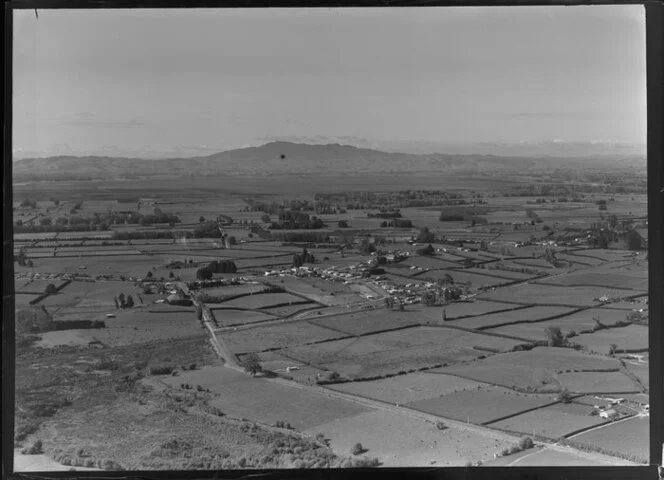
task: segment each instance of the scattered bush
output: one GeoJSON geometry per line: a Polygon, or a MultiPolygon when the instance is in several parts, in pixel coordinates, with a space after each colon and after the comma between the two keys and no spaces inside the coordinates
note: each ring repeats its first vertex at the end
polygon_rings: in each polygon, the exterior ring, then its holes
{"type": "Polygon", "coordinates": [[[557,395],[557,400],[561,402],[566,404],[571,403],[572,399],[570,392],[566,389],[564,389],[557,395]]]}
{"type": "Polygon", "coordinates": [[[351,454],[354,455],[359,455],[365,452],[366,451],[362,444],[358,442],[351,448],[351,454]]]}
{"type": "Polygon", "coordinates": [[[153,375],[167,375],[171,374],[174,370],[174,366],[170,365],[162,364],[158,365],[154,365],[150,367],[150,374],[153,375]]]}
{"type": "Polygon", "coordinates": [[[34,455],[43,453],[43,447],[42,442],[41,440],[37,440],[31,445],[21,450],[22,455],[23,454],[34,455]]]}

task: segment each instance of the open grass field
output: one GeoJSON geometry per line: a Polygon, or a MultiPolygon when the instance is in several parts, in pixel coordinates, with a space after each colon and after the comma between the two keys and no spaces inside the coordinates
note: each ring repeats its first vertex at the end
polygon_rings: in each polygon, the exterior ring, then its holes
{"type": "Polygon", "coordinates": [[[632,290],[622,290],[613,288],[593,287],[570,287],[535,284],[523,284],[502,288],[495,291],[480,294],[481,298],[496,301],[514,302],[524,304],[549,304],[582,307],[594,306],[600,303],[594,299],[605,295],[625,297],[637,294],[632,290]]]}
{"type": "Polygon", "coordinates": [[[244,325],[269,320],[275,319],[275,317],[261,312],[249,311],[230,309],[211,309],[213,315],[216,322],[219,327],[226,327],[244,325]]]}
{"type": "Polygon", "coordinates": [[[452,427],[442,431],[438,430],[433,423],[402,414],[381,410],[375,410],[331,421],[304,432],[313,435],[321,433],[330,439],[335,452],[349,452],[353,445],[358,442],[368,449],[367,456],[379,458],[384,467],[445,466],[463,466],[466,462],[488,461],[497,452],[510,445],[510,441],[482,435],[452,427]],[[397,441],[395,441],[394,432],[399,432],[397,441]]]}
{"type": "Polygon", "coordinates": [[[455,283],[465,284],[469,284],[475,287],[490,287],[513,282],[509,279],[503,279],[496,277],[480,274],[470,273],[465,270],[431,270],[416,276],[417,280],[426,280],[435,281],[443,279],[447,275],[451,275],[455,283]]]}
{"type": "Polygon", "coordinates": [[[223,303],[223,306],[227,308],[233,308],[256,309],[266,308],[284,304],[294,304],[307,303],[306,299],[286,293],[262,293],[229,300],[223,303]]]}
{"type": "Polygon", "coordinates": [[[443,269],[452,267],[453,268],[460,268],[462,258],[458,258],[459,262],[455,262],[443,259],[437,256],[429,257],[414,255],[398,263],[394,264],[394,266],[410,268],[408,267],[415,266],[427,269],[443,269]]]}
{"type": "Polygon", "coordinates": [[[422,307],[421,314],[426,318],[440,319],[442,315],[442,308],[444,308],[448,319],[453,320],[462,317],[469,317],[489,314],[493,312],[510,310],[524,307],[523,306],[487,301],[478,299],[478,300],[466,302],[457,302],[451,303],[441,308],[436,308],[422,307]]]}
{"type": "Polygon", "coordinates": [[[557,259],[566,262],[568,262],[575,266],[593,267],[601,265],[604,263],[604,260],[586,256],[574,255],[570,255],[563,253],[559,253],[555,255],[557,259]]]}
{"type": "Polygon", "coordinates": [[[474,317],[458,319],[453,321],[451,325],[476,329],[485,329],[514,322],[535,322],[543,319],[565,314],[574,310],[566,307],[548,306],[534,306],[529,308],[513,310],[512,311],[489,314],[474,317]]]}
{"type": "MultiPolygon", "coordinates": [[[[487,329],[487,332],[492,332],[499,333],[537,340],[547,340],[546,328],[551,327],[556,327],[560,328],[562,333],[566,334],[573,330],[577,334],[583,332],[591,332],[596,325],[594,318],[598,318],[604,325],[610,326],[619,321],[625,320],[626,316],[626,312],[619,310],[615,310],[604,308],[592,308],[576,312],[566,316],[546,321],[531,323],[524,323],[487,329]]],[[[579,337],[574,337],[571,341],[576,342],[579,337]]],[[[603,331],[593,333],[593,335],[604,332],[603,331]]],[[[603,351],[600,353],[607,353],[603,351]]]]}
{"type": "MultiPolygon", "coordinates": [[[[607,262],[628,260],[633,258],[634,252],[627,250],[621,250],[589,249],[581,249],[572,251],[567,254],[582,257],[588,256],[603,260],[607,262]]],[[[636,256],[638,259],[639,255],[636,256]]]]}
{"type": "Polygon", "coordinates": [[[591,416],[592,406],[571,403],[569,404],[557,404],[524,413],[513,417],[488,424],[489,427],[531,435],[540,435],[554,440],[585,428],[599,425],[608,421],[597,416],[591,416]]]}
{"type": "Polygon", "coordinates": [[[649,387],[649,367],[648,363],[638,363],[634,361],[625,361],[626,369],[637,377],[645,387],[649,387]]]}
{"type": "Polygon", "coordinates": [[[637,417],[618,422],[590,431],[571,437],[574,441],[600,448],[610,452],[617,452],[623,454],[642,458],[646,461],[649,456],[649,423],[650,419],[647,417],[637,417]]]}
{"type": "Polygon", "coordinates": [[[34,267],[28,267],[14,266],[15,272],[20,273],[32,272],[65,273],[83,272],[91,276],[114,273],[114,274],[141,277],[145,275],[148,270],[168,263],[173,260],[182,260],[182,255],[174,255],[161,254],[157,255],[132,255],[124,257],[120,255],[85,257],[77,258],[53,257],[41,259],[34,262],[34,267]],[[86,266],[85,270],[81,270],[78,266],[86,266]]]}
{"type": "Polygon", "coordinates": [[[176,377],[165,376],[162,381],[177,388],[182,382],[209,388],[215,396],[208,402],[228,415],[269,424],[281,421],[289,423],[298,430],[310,429],[334,420],[365,412],[369,409],[353,402],[330,397],[320,393],[276,383],[262,378],[254,378],[242,373],[223,367],[208,367],[198,370],[184,372],[176,377]]]}
{"type": "Polygon", "coordinates": [[[301,303],[303,304],[281,306],[273,307],[269,307],[261,309],[263,312],[270,313],[282,317],[289,317],[298,313],[304,311],[318,307],[319,305],[315,303],[301,303]]]}
{"type": "Polygon", "coordinates": [[[636,393],[640,392],[640,388],[628,377],[620,372],[572,372],[568,373],[560,373],[556,376],[563,387],[574,393],[636,393]]]}
{"type": "Polygon", "coordinates": [[[345,336],[342,333],[305,322],[293,322],[284,324],[264,326],[220,334],[231,350],[236,354],[263,351],[271,349],[277,349],[338,338],[345,336]]]}
{"type": "Polygon", "coordinates": [[[395,404],[403,404],[440,396],[462,390],[475,389],[482,384],[480,383],[453,376],[423,372],[418,372],[378,380],[343,383],[327,387],[334,390],[379,400],[395,404]]]}
{"type": "Polygon", "coordinates": [[[246,283],[248,284],[232,285],[217,287],[202,288],[198,292],[212,296],[231,296],[256,293],[263,291],[265,287],[260,284],[254,284],[246,283]]]}
{"type": "Polygon", "coordinates": [[[534,277],[535,275],[527,273],[513,271],[496,268],[479,268],[475,267],[473,268],[463,269],[464,272],[477,274],[486,276],[490,276],[501,277],[507,280],[516,281],[526,280],[534,277]]]}
{"type": "Polygon", "coordinates": [[[508,350],[518,343],[507,339],[442,328],[417,327],[349,339],[343,339],[331,342],[285,349],[282,353],[288,357],[325,369],[336,371],[351,378],[362,378],[397,373],[429,366],[452,364],[473,359],[485,353],[487,348],[495,351],[508,350]],[[475,347],[481,347],[482,351],[476,350],[475,347]]]}
{"type": "Polygon", "coordinates": [[[601,330],[593,333],[583,334],[573,338],[572,341],[577,344],[582,345],[590,351],[603,354],[608,354],[611,344],[617,345],[618,350],[626,350],[628,351],[643,350],[648,348],[648,330],[647,326],[639,325],[627,325],[629,326],[601,330]]]}
{"type": "Polygon", "coordinates": [[[420,319],[417,312],[407,311],[402,312],[381,309],[365,312],[311,319],[311,323],[346,333],[350,335],[362,335],[373,332],[386,330],[409,326],[418,324],[420,319]]]}
{"type": "Polygon", "coordinates": [[[234,260],[238,269],[244,270],[259,269],[263,267],[278,268],[276,267],[284,268],[288,268],[292,266],[292,256],[279,256],[277,257],[255,258],[246,258],[234,260]]]}
{"type": "MultiPolygon", "coordinates": [[[[94,291],[96,287],[96,284],[92,282],[72,282],[66,287],[54,294],[48,296],[39,301],[38,305],[48,307],[46,308],[59,307],[71,307],[80,303],[86,296],[94,291]]],[[[114,306],[112,295],[109,299],[114,306]]]]}
{"type": "Polygon", "coordinates": [[[596,454],[591,454],[574,450],[570,448],[558,447],[545,447],[532,452],[523,454],[515,459],[510,457],[499,458],[498,461],[493,461],[487,464],[487,466],[499,466],[536,467],[559,466],[582,467],[591,467],[595,466],[600,467],[636,465],[633,463],[619,458],[596,454]]]}
{"type": "Polygon", "coordinates": [[[179,313],[151,312],[144,308],[135,308],[131,310],[116,311],[116,318],[106,318],[102,315],[97,318],[104,320],[106,327],[99,329],[80,329],[42,333],[43,346],[54,346],[58,344],[79,344],[83,342],[99,341],[105,345],[113,347],[153,341],[182,338],[206,334],[192,312],[188,313],[179,313]]]}
{"type": "Polygon", "coordinates": [[[280,280],[279,285],[296,294],[304,296],[312,300],[325,305],[343,305],[360,301],[364,299],[358,293],[352,290],[349,286],[342,283],[332,282],[317,278],[305,278],[285,277],[280,280]]]}
{"type": "Polygon", "coordinates": [[[536,347],[529,351],[509,352],[474,361],[467,364],[432,370],[444,373],[451,373],[484,382],[504,382],[509,385],[512,381],[514,385],[535,386],[553,383],[554,373],[568,371],[612,370],[617,371],[620,365],[617,359],[603,356],[585,354],[571,349],[552,347],[536,347]]]}
{"type": "Polygon", "coordinates": [[[619,269],[611,270],[606,266],[586,271],[575,272],[567,275],[550,279],[542,279],[537,283],[570,286],[591,285],[597,285],[609,288],[632,289],[638,291],[647,291],[648,287],[647,268],[639,272],[621,272],[619,269]]]}
{"type": "Polygon", "coordinates": [[[33,301],[40,297],[39,296],[39,295],[16,293],[14,296],[15,306],[18,307],[22,307],[27,306],[33,301]]]}
{"type": "Polygon", "coordinates": [[[25,279],[22,281],[15,283],[15,292],[18,293],[35,294],[39,295],[44,293],[47,285],[52,284],[56,287],[61,287],[64,282],[59,279],[54,278],[52,279],[33,279],[31,280],[25,279]]]}
{"type": "Polygon", "coordinates": [[[500,355],[491,357],[487,360],[481,360],[430,370],[431,375],[438,374],[449,376],[457,376],[466,379],[523,391],[544,392],[553,392],[562,390],[553,372],[544,368],[534,368],[524,365],[511,365],[491,362],[493,358],[500,359],[500,355]]]}
{"type": "Polygon", "coordinates": [[[461,421],[466,421],[476,424],[485,424],[496,421],[504,417],[517,414],[523,411],[540,407],[554,402],[555,400],[552,395],[531,394],[518,393],[501,387],[481,387],[476,389],[462,390],[438,397],[408,403],[406,406],[424,412],[461,421]]]}

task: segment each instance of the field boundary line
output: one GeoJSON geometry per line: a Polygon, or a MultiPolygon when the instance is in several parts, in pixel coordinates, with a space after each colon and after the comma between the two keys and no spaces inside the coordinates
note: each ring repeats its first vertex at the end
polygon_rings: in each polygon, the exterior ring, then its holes
{"type": "Polygon", "coordinates": [[[534,320],[516,320],[509,322],[487,326],[478,327],[477,331],[478,330],[483,331],[488,329],[514,325],[528,323],[534,324],[566,317],[567,316],[587,310],[593,307],[582,307],[572,311],[543,318],[534,320]]]}
{"type": "MultiPolygon", "coordinates": [[[[464,331],[470,333],[474,333],[487,336],[500,337],[512,340],[521,341],[527,343],[533,343],[533,339],[527,339],[522,337],[518,337],[505,334],[490,332],[486,332],[483,330],[474,329],[470,327],[459,326],[449,325],[443,325],[440,324],[436,325],[422,325],[435,328],[447,328],[464,331]]],[[[496,352],[499,353],[504,353],[502,352],[496,352]]]]}
{"type": "MultiPolygon", "coordinates": [[[[486,315],[493,314],[503,313],[520,310],[532,307],[529,305],[521,305],[513,308],[509,308],[477,314],[478,315],[463,315],[455,317],[449,317],[447,321],[453,321],[470,318],[473,318],[486,315]]],[[[464,303],[462,302],[455,302],[458,303],[464,303]]],[[[487,299],[483,301],[488,301],[487,299]]]]}

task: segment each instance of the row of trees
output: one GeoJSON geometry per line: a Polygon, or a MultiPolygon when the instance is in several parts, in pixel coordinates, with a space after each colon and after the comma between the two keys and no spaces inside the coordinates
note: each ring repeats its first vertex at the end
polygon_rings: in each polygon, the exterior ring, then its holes
{"type": "Polygon", "coordinates": [[[271,223],[270,228],[274,230],[285,229],[319,229],[327,227],[321,219],[316,216],[310,216],[309,214],[298,211],[289,210],[286,210],[279,212],[278,221],[271,223]]]}
{"type": "Polygon", "coordinates": [[[306,263],[315,263],[315,259],[314,255],[307,251],[306,247],[300,254],[293,254],[293,267],[297,268],[301,266],[306,263]]]}

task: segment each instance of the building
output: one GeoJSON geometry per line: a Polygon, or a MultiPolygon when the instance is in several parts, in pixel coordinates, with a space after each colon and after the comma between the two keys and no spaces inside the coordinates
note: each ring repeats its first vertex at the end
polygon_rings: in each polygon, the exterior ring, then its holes
{"type": "Polygon", "coordinates": [[[605,410],[599,413],[600,418],[611,419],[616,416],[617,416],[617,412],[613,409],[607,409],[609,410],[605,410]]]}

